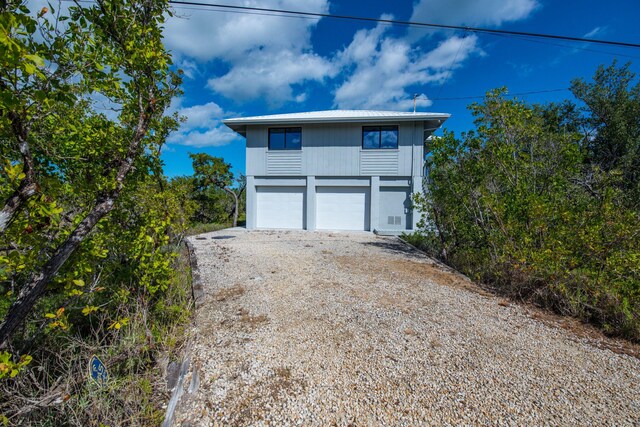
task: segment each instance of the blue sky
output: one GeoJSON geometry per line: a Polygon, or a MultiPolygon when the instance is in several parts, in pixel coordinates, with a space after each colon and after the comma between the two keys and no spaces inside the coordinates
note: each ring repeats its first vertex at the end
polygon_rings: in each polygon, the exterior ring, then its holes
{"type": "MultiPolygon", "coordinates": [[[[460,31],[437,31],[332,19],[313,19],[226,12],[202,8],[176,7],[165,28],[165,44],[173,53],[176,66],[184,70],[184,95],[173,103],[171,110],[188,118],[179,131],[172,135],[162,156],[167,176],[192,174],[189,152],[204,152],[225,158],[238,174],[244,172],[244,140],[226,128],[220,121],[228,117],[333,109],[381,109],[411,111],[413,93],[422,94],[418,110],[452,113],[444,128],[460,132],[472,128],[472,119],[466,108],[472,100],[441,100],[437,99],[478,96],[493,88],[505,86],[513,93],[567,88],[574,77],[590,78],[599,64],[609,64],[616,58],[621,62],[631,61],[633,70],[640,75],[640,50],[548,40],[524,40],[520,38],[473,34],[460,31]]],[[[387,1],[333,0],[220,0],[227,4],[462,25],[638,42],[637,20],[640,15],[640,1],[622,0],[614,3],[586,0],[561,1],[543,0],[451,0],[387,1]]],[[[557,101],[571,96],[566,91],[521,96],[529,102],[557,101]]]]}

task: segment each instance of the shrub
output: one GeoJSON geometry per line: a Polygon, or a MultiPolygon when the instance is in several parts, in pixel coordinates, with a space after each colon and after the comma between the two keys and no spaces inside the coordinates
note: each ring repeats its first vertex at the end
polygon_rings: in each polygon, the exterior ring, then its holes
{"type": "Polygon", "coordinates": [[[640,215],[621,180],[624,175],[617,169],[602,170],[599,164],[590,163],[580,134],[550,125],[549,117],[556,113],[556,123],[562,121],[555,106],[531,107],[519,101],[506,99],[501,89],[488,94],[484,103],[471,105],[477,129],[456,138],[451,132],[433,142],[427,164],[429,172],[426,195],[417,197],[416,202],[425,214],[420,234],[410,238],[431,253],[475,279],[494,287],[497,291],[517,297],[532,300],[561,312],[595,322],[611,333],[620,334],[635,340],[640,339],[640,215]]]}

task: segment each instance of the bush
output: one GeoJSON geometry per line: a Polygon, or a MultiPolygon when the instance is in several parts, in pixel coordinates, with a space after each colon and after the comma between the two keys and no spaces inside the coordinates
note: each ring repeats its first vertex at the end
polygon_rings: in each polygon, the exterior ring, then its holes
{"type": "MultiPolygon", "coordinates": [[[[159,425],[164,415],[163,405],[169,398],[163,371],[169,361],[178,357],[191,314],[191,293],[188,254],[182,244],[192,206],[184,204],[180,192],[167,190],[167,184],[161,176],[149,176],[125,191],[112,212],[73,255],[36,306],[34,312],[12,338],[12,352],[23,355],[8,358],[9,373],[0,379],[0,421],[18,425],[159,425]],[[106,387],[99,388],[87,377],[88,361],[94,353],[107,365],[110,379],[106,387]]],[[[17,265],[37,265],[37,252],[17,251],[19,256],[4,258],[16,261],[5,266],[6,280],[0,282],[3,292],[11,294],[11,286],[23,276],[17,265]]],[[[32,234],[19,233],[24,227],[20,215],[3,237],[7,246],[30,239],[32,245],[39,243],[32,234]]],[[[0,306],[0,316],[8,309],[8,303],[0,306]]],[[[0,372],[3,357],[0,353],[0,372]]],[[[31,214],[30,223],[35,224],[31,214]]]]}
{"type": "Polygon", "coordinates": [[[427,166],[429,171],[427,193],[415,200],[425,214],[420,234],[407,239],[473,278],[494,287],[498,292],[533,301],[562,313],[579,317],[601,325],[605,331],[640,341],[640,216],[637,203],[621,183],[623,175],[618,169],[603,170],[600,165],[590,162],[580,134],[549,124],[563,122],[556,106],[532,107],[516,100],[504,99],[502,90],[488,94],[484,103],[471,105],[477,129],[456,138],[451,132],[433,142],[427,166]],[[555,114],[556,121],[548,120],[555,114]]]}
{"type": "Polygon", "coordinates": [[[142,293],[129,293],[126,298],[117,297],[118,303],[112,307],[118,316],[116,322],[108,313],[95,311],[85,316],[74,314],[69,316],[69,321],[74,323],[66,329],[52,329],[37,337],[29,351],[34,362],[22,368],[20,375],[0,381],[0,419],[9,424],[43,426],[73,425],[77,426],[160,425],[164,416],[164,406],[169,398],[166,382],[167,363],[178,360],[192,312],[189,265],[186,248],[176,247],[168,251],[176,255],[170,266],[175,271],[165,291],[157,293],[153,299],[142,293]],[[109,380],[105,387],[100,387],[88,377],[88,362],[94,353],[107,365],[109,380]]]}

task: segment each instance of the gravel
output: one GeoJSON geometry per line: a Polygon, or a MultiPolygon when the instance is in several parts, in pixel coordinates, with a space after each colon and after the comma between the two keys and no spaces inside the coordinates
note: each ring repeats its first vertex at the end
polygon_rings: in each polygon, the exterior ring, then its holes
{"type": "Polygon", "coordinates": [[[530,310],[487,294],[461,276],[449,272],[395,239],[364,233],[333,233],[281,231],[250,231],[235,229],[204,234],[191,239],[196,251],[204,292],[193,329],[192,368],[184,382],[193,390],[185,392],[176,412],[176,425],[210,426],[219,425],[405,425],[640,425],[640,360],[599,347],[586,338],[530,317],[530,310]]]}

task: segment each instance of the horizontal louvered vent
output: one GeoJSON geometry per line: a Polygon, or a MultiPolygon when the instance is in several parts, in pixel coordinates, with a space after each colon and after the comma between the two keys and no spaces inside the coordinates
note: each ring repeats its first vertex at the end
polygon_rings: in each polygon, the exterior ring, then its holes
{"type": "Polygon", "coordinates": [[[361,175],[366,175],[374,176],[378,175],[389,176],[393,176],[398,174],[398,151],[391,151],[377,150],[375,151],[362,151],[361,154],[360,171],[361,175]]]}
{"type": "Polygon", "coordinates": [[[267,175],[300,175],[302,171],[302,151],[267,151],[267,175]]]}

